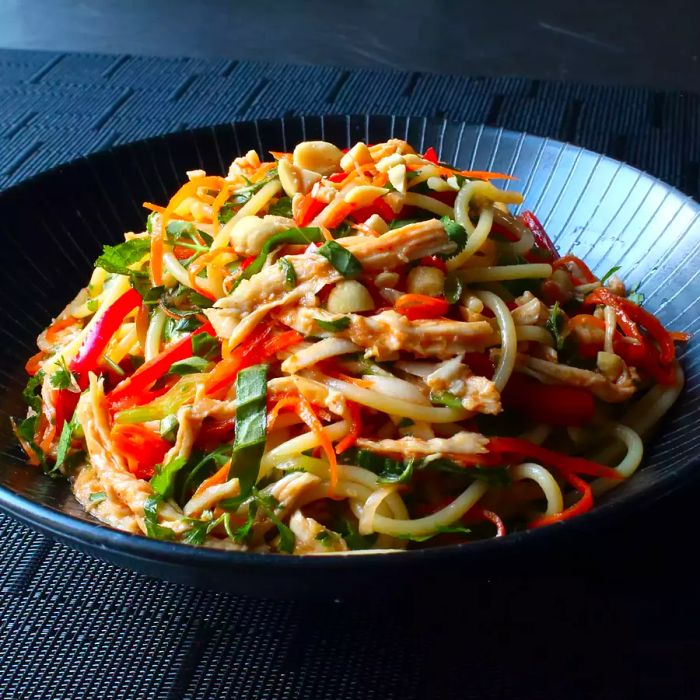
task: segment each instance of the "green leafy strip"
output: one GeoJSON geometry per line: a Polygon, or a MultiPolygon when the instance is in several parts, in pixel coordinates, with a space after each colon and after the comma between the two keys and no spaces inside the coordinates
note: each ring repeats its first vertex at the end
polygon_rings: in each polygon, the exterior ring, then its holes
{"type": "Polygon", "coordinates": [[[96,504],[100,503],[106,500],[106,494],[103,490],[99,492],[94,492],[89,495],[89,502],[96,504]]]}
{"type": "Polygon", "coordinates": [[[318,327],[329,332],[336,332],[347,329],[350,325],[351,321],[349,317],[345,316],[334,320],[326,320],[314,318],[314,320],[318,327]]]}
{"type": "Polygon", "coordinates": [[[553,306],[550,313],[550,317],[546,321],[545,326],[552,336],[554,340],[556,349],[559,351],[563,350],[565,339],[561,333],[565,324],[565,320],[562,314],[558,300],[553,306]]]}
{"type": "Polygon", "coordinates": [[[153,477],[151,478],[150,483],[155,493],[164,499],[170,498],[173,494],[175,486],[175,479],[179,471],[185,467],[187,461],[184,457],[178,456],[166,464],[157,466],[153,477]]]}
{"type": "Polygon", "coordinates": [[[217,359],[220,355],[220,347],[218,339],[206,332],[195,335],[192,338],[192,348],[194,355],[209,360],[217,359]]]}
{"type": "Polygon", "coordinates": [[[433,533],[425,535],[399,534],[395,536],[399,539],[407,540],[415,542],[424,542],[433,538],[441,534],[469,534],[473,531],[469,528],[461,525],[453,525],[449,526],[438,526],[433,533]]]}
{"type": "Polygon", "coordinates": [[[288,197],[281,197],[278,201],[271,205],[268,210],[268,214],[272,215],[281,216],[288,218],[293,218],[292,207],[292,200],[288,197]]]}
{"type": "Polygon", "coordinates": [[[619,266],[614,266],[606,272],[600,280],[601,285],[603,284],[614,274],[622,268],[619,266]]]}
{"type": "Polygon", "coordinates": [[[293,553],[295,544],[295,536],[288,526],[284,524],[276,513],[281,505],[272,495],[258,491],[254,486],[251,491],[251,497],[248,503],[248,514],[245,523],[233,532],[229,532],[229,536],[237,543],[244,543],[248,542],[252,533],[252,528],[258,514],[268,518],[277,529],[280,537],[278,549],[286,553],[293,553]]]}
{"type": "Polygon", "coordinates": [[[211,362],[201,357],[195,356],[174,362],[170,367],[167,374],[182,376],[187,374],[200,373],[205,371],[212,366],[211,362]]]}
{"type": "Polygon", "coordinates": [[[238,278],[236,284],[239,284],[243,279],[248,279],[259,272],[263,267],[268,256],[272,250],[281,245],[286,244],[298,244],[317,243],[324,240],[320,229],[316,227],[307,227],[303,228],[292,228],[274,235],[266,241],[257,257],[245,269],[238,278]]]}
{"type": "Polygon", "coordinates": [[[266,433],[267,364],[258,364],[240,371],[236,380],[236,429],[231,458],[231,465],[228,478],[238,477],[240,484],[240,495],[222,502],[222,507],[234,510],[249,497],[257,480],[259,468],[265,445],[266,433]]]}
{"type": "Polygon", "coordinates": [[[33,376],[30,377],[22,393],[22,397],[26,404],[37,413],[40,413],[42,409],[42,399],[40,393],[41,386],[45,375],[42,369],[33,376]]]}
{"type": "Polygon", "coordinates": [[[451,392],[444,391],[442,392],[431,392],[429,396],[431,402],[437,404],[445,406],[454,409],[463,409],[464,407],[460,398],[451,392]]]}
{"type": "Polygon", "coordinates": [[[148,497],[144,504],[144,521],[147,536],[154,539],[171,541],[175,538],[175,534],[170,528],[160,525],[158,521],[158,510],[163,500],[162,496],[156,494],[148,497]]]}
{"type": "Polygon", "coordinates": [[[362,273],[363,269],[361,264],[357,258],[348,250],[335,241],[327,241],[324,245],[319,248],[318,253],[325,257],[338,272],[346,278],[356,278],[362,273]]]}
{"type": "Polygon", "coordinates": [[[220,223],[225,224],[236,214],[239,209],[251,199],[254,194],[255,194],[270,181],[278,177],[277,169],[275,168],[267,173],[265,178],[256,183],[250,183],[248,187],[237,190],[220,209],[218,216],[220,223]]]}
{"type": "Polygon", "coordinates": [[[457,304],[460,300],[464,291],[464,287],[462,282],[453,270],[446,275],[444,287],[444,296],[446,301],[450,304],[457,304]]]}
{"type": "Polygon", "coordinates": [[[294,289],[297,283],[297,276],[293,265],[288,258],[284,257],[278,260],[278,264],[284,275],[285,279],[285,287],[289,290],[294,289]]]}

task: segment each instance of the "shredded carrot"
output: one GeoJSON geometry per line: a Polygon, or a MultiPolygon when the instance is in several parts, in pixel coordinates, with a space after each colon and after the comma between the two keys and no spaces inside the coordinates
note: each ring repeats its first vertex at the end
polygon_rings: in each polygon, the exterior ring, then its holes
{"type": "Polygon", "coordinates": [[[269,151],[270,155],[276,160],[285,159],[291,159],[293,154],[291,153],[273,151],[269,151]]]}
{"type": "Polygon", "coordinates": [[[38,371],[40,367],[41,362],[45,359],[46,355],[43,351],[40,351],[35,354],[29,358],[25,365],[25,370],[30,376],[34,376],[38,371]]]}
{"type": "Polygon", "coordinates": [[[229,469],[231,464],[230,458],[223,466],[212,475],[200,483],[193,495],[197,495],[201,493],[211,486],[222,484],[227,481],[229,469]]]}
{"type": "Polygon", "coordinates": [[[277,164],[268,162],[269,163],[262,163],[252,175],[250,179],[254,183],[258,182],[264,178],[271,170],[277,166],[277,164]]]}
{"type": "Polygon", "coordinates": [[[581,498],[568,508],[557,514],[541,516],[531,521],[528,525],[529,528],[537,528],[557,522],[563,521],[586,512],[593,506],[593,499],[591,485],[573,473],[564,473],[563,476],[571,486],[581,493],[581,498]]]}
{"type": "Polygon", "coordinates": [[[351,429],[349,433],[336,444],[336,453],[340,454],[354,445],[360,434],[362,426],[361,417],[361,409],[359,404],[351,401],[346,401],[350,415],[351,425],[351,429]]]}
{"type": "Polygon", "coordinates": [[[673,341],[680,342],[689,342],[691,335],[686,332],[682,332],[672,331],[668,333],[673,341]]]}
{"type": "Polygon", "coordinates": [[[379,172],[374,178],[372,183],[374,186],[383,187],[387,183],[388,179],[388,174],[385,172],[379,172]]]}
{"type": "Polygon", "coordinates": [[[45,333],[46,342],[52,343],[54,342],[58,333],[62,330],[76,324],[78,320],[71,316],[62,319],[58,319],[51,324],[45,333]]]}
{"type": "Polygon", "coordinates": [[[238,257],[234,249],[230,247],[222,247],[201,255],[190,264],[187,271],[189,280],[191,285],[197,292],[211,300],[216,300],[216,296],[212,294],[207,290],[201,287],[197,282],[197,275],[201,270],[215,259],[223,254],[233,255],[235,260],[238,257]]]}
{"type": "Polygon", "coordinates": [[[313,406],[303,394],[296,395],[283,395],[270,412],[270,416],[268,420],[268,427],[273,424],[282,408],[291,407],[314,434],[318,441],[329,462],[330,482],[328,496],[332,497],[338,481],[336,454],[331,441],[327,435],[324,428],[314,410],[313,406]]]}
{"type": "Polygon", "coordinates": [[[325,240],[329,241],[334,240],[332,235],[330,231],[324,225],[320,225],[319,227],[322,234],[325,239],[325,240]]]}
{"type": "Polygon", "coordinates": [[[218,215],[220,210],[228,198],[230,193],[230,185],[224,185],[215,198],[212,204],[212,217],[213,235],[215,236],[219,229],[219,219],[218,215]]]}
{"type": "Polygon", "coordinates": [[[340,225],[347,216],[353,211],[354,207],[340,198],[335,198],[316,218],[318,225],[323,225],[330,229],[335,228],[340,225]]]}
{"type": "Polygon", "coordinates": [[[175,209],[187,198],[196,195],[198,189],[202,187],[219,190],[226,185],[224,178],[217,176],[203,176],[194,178],[185,184],[177,191],[161,214],[160,225],[156,227],[151,237],[151,276],[154,286],[162,285],[163,278],[163,259],[166,231],[168,222],[175,209]]]}

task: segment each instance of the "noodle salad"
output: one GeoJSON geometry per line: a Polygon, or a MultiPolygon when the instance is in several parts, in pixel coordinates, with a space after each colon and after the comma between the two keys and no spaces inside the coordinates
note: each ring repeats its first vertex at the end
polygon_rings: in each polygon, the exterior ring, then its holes
{"type": "Polygon", "coordinates": [[[225,178],[196,170],[165,205],[147,203],[146,231],[126,234],[123,243],[104,247],[87,286],[37,338],[39,352],[26,363],[28,417],[14,422],[15,433],[32,464],[70,480],[75,497],[90,514],[116,528],[158,539],[226,549],[304,554],[392,550],[467,542],[557,523],[588,511],[597,497],[627,480],[641,464],[644,440],[678,396],[684,383],[674,344],[689,340],[686,334],[669,332],[644,308],[642,294],[628,291],[613,269],[599,278],[577,256],[560,254],[533,212],[510,213],[523,196],[492,184],[510,175],[457,169],[440,162],[433,147],[420,155],[405,141],[394,139],[374,145],[359,143],[343,151],[323,141],[304,142],[264,163],[254,150],[234,160],[225,178]]]}

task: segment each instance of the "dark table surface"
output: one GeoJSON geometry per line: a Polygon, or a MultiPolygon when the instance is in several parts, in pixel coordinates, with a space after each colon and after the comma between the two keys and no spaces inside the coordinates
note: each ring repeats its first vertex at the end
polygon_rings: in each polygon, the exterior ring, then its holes
{"type": "Polygon", "coordinates": [[[700,91],[700,4],[695,0],[672,0],[662,3],[646,0],[593,0],[581,3],[552,0],[508,0],[478,3],[457,0],[355,0],[343,3],[324,0],[255,0],[248,2],[225,0],[58,0],[3,0],[0,4],[0,47],[274,61],[490,76],[509,75],[610,84],[647,85],[660,89],[700,91]]]}
{"type": "MultiPolygon", "coordinates": [[[[397,594],[381,602],[369,590],[364,606],[252,601],[191,590],[120,571],[33,534],[4,517],[0,518],[0,698],[129,698],[327,697],[610,698],[698,698],[699,607],[694,578],[694,536],[686,514],[695,512],[696,488],[600,535],[612,553],[587,571],[585,566],[499,582],[496,588],[457,581],[441,601],[397,594]]],[[[568,139],[632,162],[698,196],[698,100],[672,91],[700,91],[699,3],[591,2],[583,6],[547,1],[484,4],[439,1],[329,2],[249,3],[121,0],[33,0],[0,1],[0,47],[198,57],[216,60],[154,63],[137,59],[3,53],[0,57],[0,186],[7,186],[41,169],[97,148],[223,117],[269,116],[285,111],[269,87],[279,78],[300,79],[301,73],[235,64],[245,59],[408,70],[382,82],[382,94],[369,100],[385,112],[396,102],[402,109],[488,123],[568,139]],[[533,78],[651,87],[653,91],[579,88],[536,82],[427,80],[418,70],[476,76],[522,75],[533,78]],[[249,83],[240,103],[212,94],[198,113],[187,110],[191,94],[201,103],[209,74],[232,88],[249,83]],[[151,90],[160,90],[160,115],[152,112],[151,90]],[[253,94],[265,87],[265,99],[258,104],[253,94]],[[595,112],[600,108],[605,120],[596,127],[595,112]],[[395,102],[391,82],[400,81],[395,102]]],[[[361,79],[377,81],[377,75],[339,72],[309,72],[304,80],[325,85],[317,98],[310,88],[292,108],[298,112],[371,108],[359,98],[361,79]]]]}

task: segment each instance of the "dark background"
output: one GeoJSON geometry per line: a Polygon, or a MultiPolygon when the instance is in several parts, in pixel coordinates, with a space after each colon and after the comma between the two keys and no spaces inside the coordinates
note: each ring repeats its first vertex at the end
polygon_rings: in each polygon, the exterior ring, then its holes
{"type": "Polygon", "coordinates": [[[506,0],[487,2],[460,0],[352,0],[348,2],[313,0],[3,0],[0,4],[0,47],[236,59],[323,64],[345,67],[369,67],[486,76],[515,75],[543,79],[580,81],[607,84],[647,85],[668,90],[700,90],[700,4],[695,0],[652,2],[648,0],[506,0]]]}
{"type": "MultiPolygon", "coordinates": [[[[144,698],[305,697],[505,698],[698,698],[700,637],[694,514],[698,496],[696,488],[604,530],[588,548],[605,553],[595,558],[574,551],[566,567],[555,561],[538,575],[517,570],[497,582],[475,584],[467,578],[456,580],[440,594],[412,595],[406,582],[396,581],[393,590],[362,591],[362,603],[264,602],[197,591],[121,571],[28,532],[4,516],[0,520],[0,700],[47,698],[144,698]]],[[[221,97],[218,110],[213,88],[199,113],[189,108],[211,85],[246,86],[234,118],[269,116],[277,109],[275,69],[262,71],[230,62],[247,60],[406,71],[398,91],[404,110],[420,102],[442,110],[450,94],[419,75],[423,71],[474,77],[522,76],[538,82],[476,81],[459,85],[460,94],[483,94],[483,105],[446,109],[448,115],[567,139],[638,164],[693,194],[698,193],[698,101],[685,95],[700,91],[700,2],[564,2],[553,0],[486,2],[407,0],[327,2],[151,0],[0,0],[0,48],[223,59],[227,62],[173,64],[130,59],[8,53],[0,56],[0,157],[0,187],[81,153],[209,119],[220,121],[238,93],[221,97]],[[616,86],[607,91],[552,86],[548,80],[616,86]],[[596,128],[596,104],[608,121],[596,128]],[[250,95],[269,85],[260,104],[250,95]],[[610,101],[620,105],[617,121],[610,101]]],[[[357,103],[356,74],[323,76],[332,95],[293,109],[339,111],[357,103]]]]}

